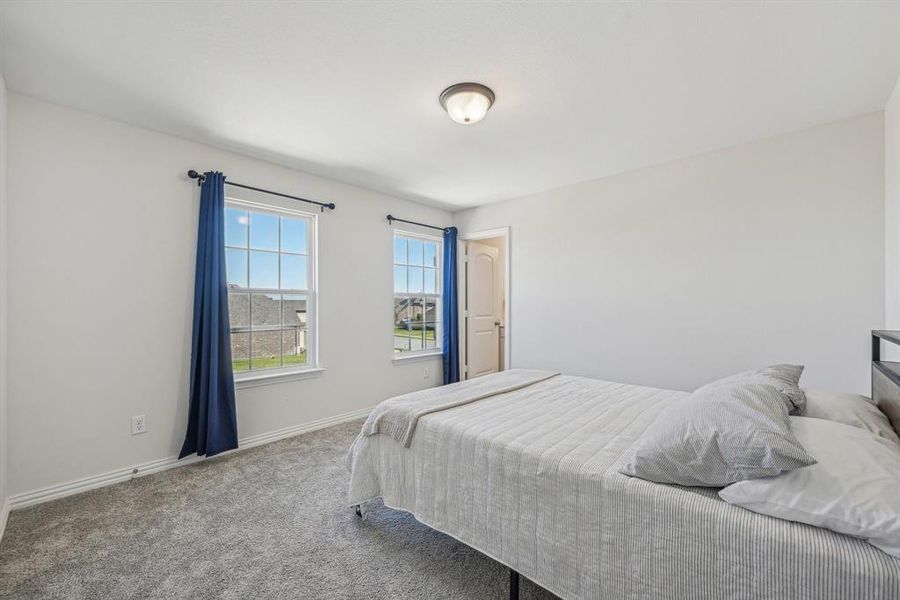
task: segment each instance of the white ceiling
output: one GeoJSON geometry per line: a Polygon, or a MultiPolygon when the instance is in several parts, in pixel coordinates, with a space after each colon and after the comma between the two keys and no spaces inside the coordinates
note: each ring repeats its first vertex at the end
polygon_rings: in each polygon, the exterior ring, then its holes
{"type": "Polygon", "coordinates": [[[5,2],[0,3],[0,66],[10,89],[146,127],[218,145],[399,196],[448,207],[470,206],[527,194],[881,109],[900,73],[900,2],[507,3],[287,2],[5,2]],[[483,122],[469,127],[453,124],[438,105],[437,96],[447,84],[469,80],[485,83],[496,91],[496,104],[483,122]]]}

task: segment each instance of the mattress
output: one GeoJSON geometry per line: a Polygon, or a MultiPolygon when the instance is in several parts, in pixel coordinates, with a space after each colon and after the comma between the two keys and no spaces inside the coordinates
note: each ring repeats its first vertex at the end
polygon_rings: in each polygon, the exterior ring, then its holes
{"type": "Polygon", "coordinates": [[[740,598],[900,600],[900,562],[861,540],[823,529],[760,515],[723,502],[713,489],[661,485],[621,475],[612,468],[623,451],[647,427],[663,406],[686,393],[568,376],[558,376],[523,388],[420,417],[409,448],[385,434],[359,435],[350,450],[350,506],[380,497],[388,507],[411,512],[420,522],[452,536],[504,564],[564,599],[740,598]]]}

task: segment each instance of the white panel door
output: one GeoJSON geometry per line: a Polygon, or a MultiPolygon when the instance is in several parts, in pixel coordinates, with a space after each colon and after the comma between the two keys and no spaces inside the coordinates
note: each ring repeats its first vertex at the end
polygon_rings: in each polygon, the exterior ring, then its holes
{"type": "Polygon", "coordinates": [[[501,308],[498,249],[471,241],[467,245],[467,264],[466,299],[467,315],[466,326],[467,338],[466,357],[468,369],[466,377],[468,379],[499,371],[499,328],[501,321],[501,308]]]}

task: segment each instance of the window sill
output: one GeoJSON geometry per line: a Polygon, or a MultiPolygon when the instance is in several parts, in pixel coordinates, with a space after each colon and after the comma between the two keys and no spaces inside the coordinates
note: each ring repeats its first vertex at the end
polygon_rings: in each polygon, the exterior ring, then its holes
{"type": "Polygon", "coordinates": [[[239,376],[235,376],[235,389],[244,389],[306,379],[319,376],[326,370],[320,366],[294,370],[252,374],[243,374],[239,376]]]}
{"type": "Polygon", "coordinates": [[[438,351],[433,351],[417,353],[396,355],[392,359],[394,364],[401,364],[409,362],[415,362],[425,360],[429,360],[442,357],[442,353],[439,349],[438,351]]]}

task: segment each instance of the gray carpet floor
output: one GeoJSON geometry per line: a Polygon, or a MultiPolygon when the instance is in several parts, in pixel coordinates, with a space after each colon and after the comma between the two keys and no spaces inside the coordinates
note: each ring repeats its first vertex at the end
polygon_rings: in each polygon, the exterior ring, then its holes
{"type": "MultiPolygon", "coordinates": [[[[363,521],[344,505],[347,491],[346,451],[361,425],[360,421],[315,432],[13,512],[0,547],[0,598],[33,599],[175,599],[331,599],[406,598],[502,599],[508,596],[508,572],[503,566],[460,543],[417,522],[412,516],[374,503],[363,521]]],[[[521,598],[548,600],[555,596],[523,580],[521,598]]]]}

